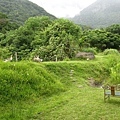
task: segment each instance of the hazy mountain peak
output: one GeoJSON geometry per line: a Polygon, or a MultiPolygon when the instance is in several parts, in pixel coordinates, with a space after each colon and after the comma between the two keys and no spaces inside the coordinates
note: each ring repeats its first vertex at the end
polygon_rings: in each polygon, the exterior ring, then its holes
{"type": "Polygon", "coordinates": [[[79,15],[78,15],[73,18],[73,21],[79,24],[82,24],[87,25],[93,27],[105,27],[112,24],[119,23],[120,23],[120,0],[97,0],[96,2],[86,8],[81,11],[79,15]]]}

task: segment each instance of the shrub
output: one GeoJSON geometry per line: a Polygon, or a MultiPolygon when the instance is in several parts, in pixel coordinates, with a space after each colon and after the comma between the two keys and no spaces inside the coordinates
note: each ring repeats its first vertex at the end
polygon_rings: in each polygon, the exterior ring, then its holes
{"type": "Polygon", "coordinates": [[[82,48],[81,51],[84,52],[91,52],[95,54],[96,56],[97,52],[97,48],[95,47],[90,47],[86,48],[82,48]]]}
{"type": "Polygon", "coordinates": [[[117,64],[117,65],[111,68],[110,78],[108,82],[110,84],[115,85],[120,84],[120,63],[117,64]]]}
{"type": "Polygon", "coordinates": [[[119,51],[116,49],[107,49],[102,53],[105,55],[119,55],[119,51]]]}

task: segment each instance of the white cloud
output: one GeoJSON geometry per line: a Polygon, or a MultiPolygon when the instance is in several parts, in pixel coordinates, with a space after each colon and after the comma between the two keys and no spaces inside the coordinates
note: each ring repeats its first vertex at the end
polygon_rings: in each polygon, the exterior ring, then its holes
{"type": "Polygon", "coordinates": [[[67,17],[65,16],[69,17],[72,17],[79,13],[80,11],[89,5],[96,1],[97,0],[28,0],[30,1],[37,4],[42,7],[48,12],[56,16],[57,17],[67,17]]]}

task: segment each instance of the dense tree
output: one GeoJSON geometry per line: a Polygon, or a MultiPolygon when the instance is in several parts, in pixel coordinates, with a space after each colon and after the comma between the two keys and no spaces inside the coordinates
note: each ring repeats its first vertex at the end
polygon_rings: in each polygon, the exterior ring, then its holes
{"type": "Polygon", "coordinates": [[[40,50],[40,56],[45,57],[46,60],[55,60],[56,55],[58,59],[58,60],[62,60],[67,57],[70,58],[72,58],[75,54],[76,50],[80,48],[78,48],[78,44],[79,40],[78,42],[80,35],[80,30],[81,30],[79,26],[76,25],[72,22],[68,20],[62,19],[57,19],[59,20],[55,20],[49,27],[48,26],[44,33],[45,38],[44,45],[39,48],[40,50]]]}
{"type": "Polygon", "coordinates": [[[29,54],[35,47],[34,43],[35,44],[40,45],[37,43],[40,43],[38,39],[36,39],[36,36],[41,34],[49,24],[51,21],[52,20],[48,17],[45,16],[41,17],[32,17],[27,20],[23,26],[19,27],[19,29],[15,30],[14,33],[12,32],[7,33],[9,34],[6,38],[5,40],[7,45],[9,45],[9,49],[13,50],[11,51],[13,52],[17,52],[19,56],[19,59],[24,59],[29,58],[29,54]],[[37,42],[34,42],[35,41],[37,42]]]}
{"type": "Polygon", "coordinates": [[[25,24],[21,26],[17,29],[14,28],[15,24],[8,26],[10,22],[8,20],[6,15],[2,14],[0,14],[2,20],[3,19],[8,23],[4,24],[5,25],[0,28],[7,28],[5,27],[6,25],[8,29],[3,29],[6,31],[4,32],[0,31],[0,45],[1,51],[0,55],[1,59],[3,59],[11,54],[13,54],[17,53],[18,60],[27,59],[31,59],[35,56],[39,56],[41,58],[45,61],[48,61],[63,60],[67,58],[71,59],[75,57],[76,53],[84,47],[86,48],[88,47],[92,47],[96,48],[100,50],[104,50],[108,48],[118,49],[119,51],[120,44],[119,25],[116,26],[118,27],[112,26],[111,26],[105,29],[84,29],[70,21],[66,19],[58,19],[54,20],[46,16],[38,17],[40,16],[34,17],[32,17],[27,20],[26,20],[25,24]],[[4,51],[6,55],[2,55],[4,51]]]}
{"type": "Polygon", "coordinates": [[[7,15],[6,15],[2,13],[0,13],[0,59],[3,59],[8,57],[8,55],[9,57],[11,53],[12,54],[8,48],[7,46],[9,45],[8,42],[7,40],[6,42],[6,37],[9,37],[10,33],[19,27],[18,26],[16,23],[11,23],[8,18],[7,15]]]}
{"type": "Polygon", "coordinates": [[[120,24],[114,24],[106,28],[106,31],[116,34],[119,34],[120,36],[120,24]]]}
{"type": "Polygon", "coordinates": [[[11,23],[8,18],[7,15],[6,15],[2,13],[0,13],[0,32],[2,33],[6,33],[8,31],[13,30],[19,27],[18,26],[16,23],[11,23]]]}
{"type": "MultiPolygon", "coordinates": [[[[27,59],[36,55],[42,56],[41,57],[45,60],[55,60],[56,56],[58,59],[58,60],[62,60],[67,57],[70,58],[72,58],[75,54],[76,52],[79,48],[79,46],[78,46],[81,29],[80,27],[76,25],[72,22],[64,19],[52,20],[48,17],[44,16],[40,17],[32,17],[27,20],[23,26],[19,27],[19,29],[7,33],[7,37],[3,40],[1,41],[1,45],[4,46],[8,46],[8,48],[12,53],[17,52],[20,60],[23,59],[27,59]]],[[[3,37],[2,35],[1,33],[1,37],[3,37]]]]}
{"type": "Polygon", "coordinates": [[[100,30],[92,30],[86,33],[85,32],[83,36],[80,40],[81,45],[89,45],[89,47],[96,47],[101,50],[104,50],[108,48],[119,49],[120,45],[120,36],[118,34],[114,34],[110,32],[108,32],[103,29],[104,30],[100,29],[102,30],[98,29],[100,30]]]}

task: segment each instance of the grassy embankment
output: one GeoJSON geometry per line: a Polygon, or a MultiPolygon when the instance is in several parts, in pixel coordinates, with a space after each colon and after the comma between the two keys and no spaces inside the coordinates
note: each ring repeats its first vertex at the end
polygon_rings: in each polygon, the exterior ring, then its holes
{"type": "Polygon", "coordinates": [[[119,111],[120,107],[120,99],[115,98],[111,98],[111,102],[104,103],[103,98],[103,90],[99,87],[95,87],[94,84],[99,86],[104,80],[108,79],[109,75],[109,69],[115,64],[118,59],[114,57],[105,56],[107,57],[97,56],[96,60],[90,61],[81,61],[47,62],[40,63],[26,62],[20,62],[14,63],[16,62],[7,63],[1,62],[0,65],[0,101],[1,99],[0,106],[0,119],[3,120],[75,120],[73,119],[82,120],[118,120],[120,117],[119,111]]]}

